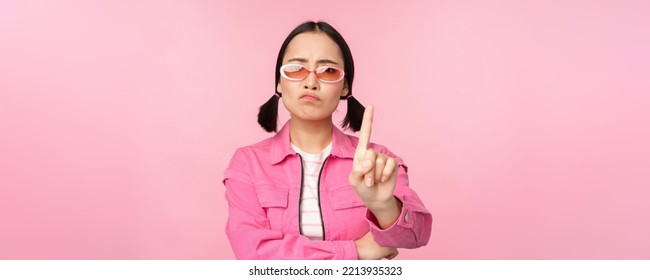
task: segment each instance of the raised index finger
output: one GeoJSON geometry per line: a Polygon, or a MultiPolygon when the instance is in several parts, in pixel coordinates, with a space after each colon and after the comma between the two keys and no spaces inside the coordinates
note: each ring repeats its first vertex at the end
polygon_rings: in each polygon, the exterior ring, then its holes
{"type": "Polygon", "coordinates": [[[356,152],[358,156],[363,156],[368,148],[370,140],[371,130],[373,118],[373,114],[374,108],[372,105],[368,105],[365,109],[360,130],[359,139],[356,152]]]}

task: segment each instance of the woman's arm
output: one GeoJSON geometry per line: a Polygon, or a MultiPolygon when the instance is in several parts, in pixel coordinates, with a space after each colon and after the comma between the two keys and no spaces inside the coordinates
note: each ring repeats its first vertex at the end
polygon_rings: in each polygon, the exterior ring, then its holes
{"type": "Polygon", "coordinates": [[[397,172],[397,180],[394,193],[394,197],[400,202],[401,206],[399,210],[399,214],[393,224],[387,227],[381,225],[372,211],[368,210],[366,216],[370,226],[370,230],[376,242],[382,246],[386,246],[402,248],[415,248],[423,246],[427,244],[430,238],[432,226],[432,216],[426,208],[421,200],[413,190],[409,188],[409,182],[407,172],[407,168],[402,162],[402,160],[391,153],[387,150],[384,151],[389,155],[401,163],[397,172]]]}
{"type": "Polygon", "coordinates": [[[431,234],[432,218],[417,195],[409,188],[407,168],[401,159],[382,146],[370,143],[371,130],[374,110],[373,106],[368,106],[365,110],[349,178],[350,183],[368,208],[367,217],[370,223],[371,231],[375,241],[382,246],[406,248],[415,248],[427,244],[431,234]]]}

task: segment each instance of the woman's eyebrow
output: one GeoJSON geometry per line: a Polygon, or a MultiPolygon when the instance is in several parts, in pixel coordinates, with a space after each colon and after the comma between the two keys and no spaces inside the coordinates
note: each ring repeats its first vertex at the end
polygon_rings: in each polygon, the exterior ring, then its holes
{"type": "MultiPolygon", "coordinates": [[[[308,61],[307,59],[297,57],[299,58],[292,58],[286,61],[289,62],[296,62],[307,63],[308,61]]],[[[340,64],[336,62],[329,59],[321,59],[316,62],[318,63],[326,63],[338,65],[340,64]]]]}

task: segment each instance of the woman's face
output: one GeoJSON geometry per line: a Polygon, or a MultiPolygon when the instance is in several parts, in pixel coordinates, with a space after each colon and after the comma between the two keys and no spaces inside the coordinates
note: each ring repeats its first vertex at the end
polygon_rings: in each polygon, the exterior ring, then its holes
{"type": "MultiPolygon", "coordinates": [[[[282,100],[284,105],[294,118],[316,121],[330,118],[337,107],[341,97],[348,94],[347,84],[344,79],[334,83],[321,82],[312,71],[303,81],[290,81],[282,76],[276,90],[282,94],[282,100]]],[[[334,66],[344,70],[343,58],[340,49],[336,43],[323,32],[306,32],[295,36],[287,46],[283,59],[283,64],[300,64],[311,70],[321,66],[334,66]]]]}

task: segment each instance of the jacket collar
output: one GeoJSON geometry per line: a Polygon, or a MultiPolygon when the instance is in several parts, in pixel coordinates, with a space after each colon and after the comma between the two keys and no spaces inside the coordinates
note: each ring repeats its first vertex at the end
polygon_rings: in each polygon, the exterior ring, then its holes
{"type": "MultiPolygon", "coordinates": [[[[297,154],[291,147],[290,138],[290,120],[288,120],[279,132],[271,138],[271,164],[277,164],[284,160],[287,156],[297,154]]],[[[332,146],[331,155],[343,158],[353,158],[355,153],[356,147],[352,141],[352,137],[344,133],[335,126],[333,126],[332,137],[332,146]]]]}

